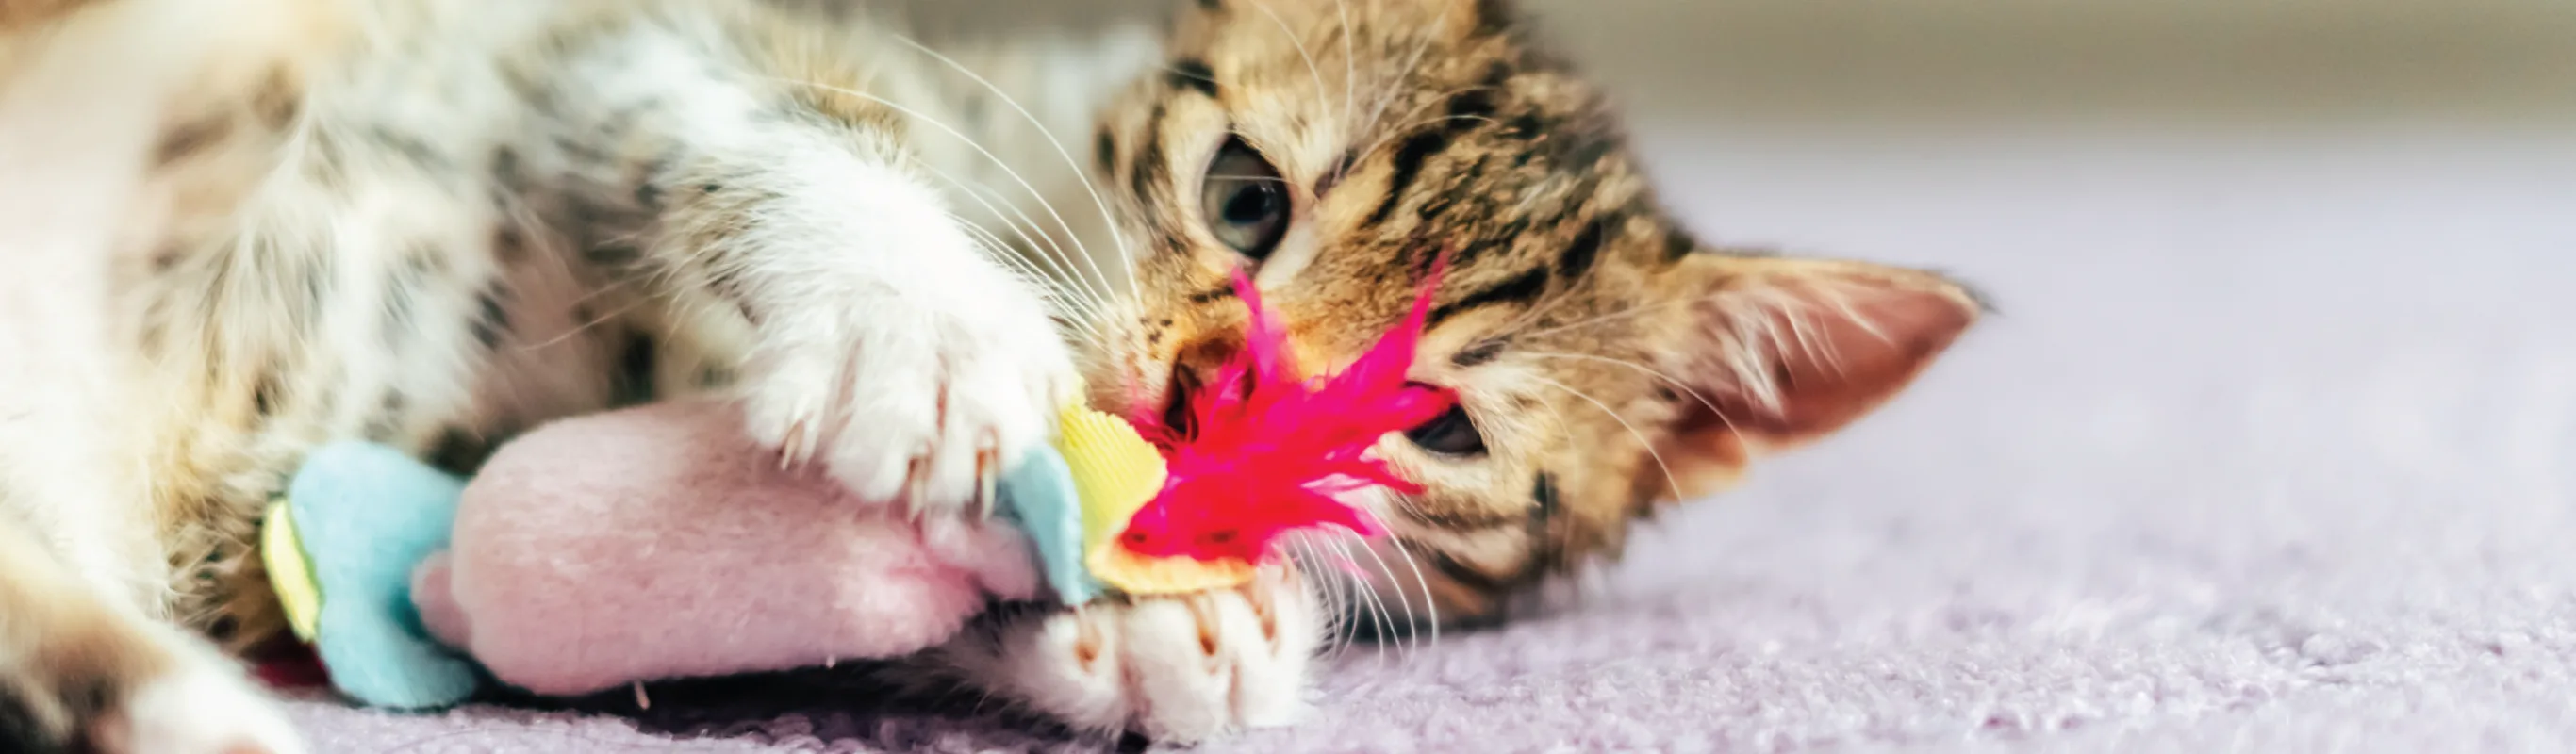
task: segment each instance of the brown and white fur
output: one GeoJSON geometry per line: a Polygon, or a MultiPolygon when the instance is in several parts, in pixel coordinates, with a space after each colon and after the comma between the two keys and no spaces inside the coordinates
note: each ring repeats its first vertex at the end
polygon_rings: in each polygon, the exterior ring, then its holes
{"type": "Polygon", "coordinates": [[[1240,590],[1027,615],[919,657],[914,669],[1091,728],[1187,740],[1296,719],[1313,655],[1346,602],[1386,603],[1407,623],[1489,619],[1541,579],[1617,553],[1629,524],[1660,505],[1722,487],[1752,457],[1836,430],[1899,391],[1981,313],[1964,289],[1929,272],[1705,249],[1663,211],[1598,91],[1533,42],[1506,4],[1489,0],[1194,0],[1166,33],[1032,39],[932,54],[859,12],[825,0],[550,0],[0,0],[0,745],[156,752],[295,751],[292,731],[222,653],[274,635],[280,623],[251,548],[259,509],[314,444],[344,438],[387,442],[463,471],[511,433],[552,418],[704,390],[737,396],[749,429],[785,456],[922,515],[963,515],[989,471],[1045,437],[1053,406],[1079,391],[1107,410],[1160,410],[1230,350],[1244,312],[1225,287],[1228,269],[1247,264],[1312,364],[1344,363],[1399,317],[1434,255],[1451,256],[1414,378],[1456,390],[1462,411],[1383,442],[1381,453],[1431,491],[1380,502],[1396,533],[1355,553],[1395,561],[1354,601],[1287,571],[1240,590]]]}

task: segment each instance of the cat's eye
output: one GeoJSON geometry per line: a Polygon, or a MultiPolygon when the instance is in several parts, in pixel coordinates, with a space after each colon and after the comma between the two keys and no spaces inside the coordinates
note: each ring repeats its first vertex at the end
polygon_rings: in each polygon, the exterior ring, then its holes
{"type": "Polygon", "coordinates": [[[1484,454],[1487,450],[1484,437],[1462,405],[1453,403],[1445,413],[1405,431],[1407,439],[1427,451],[1446,456],[1472,456],[1484,454]]]}
{"type": "Polygon", "coordinates": [[[1237,137],[1228,141],[1211,162],[1202,186],[1202,206],[1211,233],[1230,248],[1256,261],[1268,257],[1286,231],[1293,202],[1287,184],[1273,165],[1237,137]]]}

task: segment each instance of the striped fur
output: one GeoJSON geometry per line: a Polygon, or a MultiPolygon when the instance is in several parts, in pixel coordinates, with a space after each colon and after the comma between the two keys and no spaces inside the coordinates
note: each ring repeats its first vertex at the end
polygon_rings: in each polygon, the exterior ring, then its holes
{"type": "MultiPolygon", "coordinates": [[[[1466,421],[1387,437],[1379,451],[1430,491],[1382,503],[1397,537],[1365,546],[1411,561],[1364,584],[1409,622],[1491,620],[1548,577],[1618,553],[1632,520],[1730,481],[1750,458],[1834,431],[1899,391],[1981,313],[1966,290],[1923,271],[1705,249],[1663,209],[1606,100],[1497,0],[1199,0],[1179,4],[1167,38],[1029,39],[929,53],[836,3],[598,0],[503,5],[463,0],[245,0],[219,16],[180,0],[0,1],[0,95],[46,90],[82,49],[129,49],[181,28],[191,47],[162,61],[151,130],[113,157],[136,165],[135,189],[99,208],[120,230],[91,246],[5,246],[12,269],[88,270],[102,290],[93,302],[60,290],[10,324],[95,366],[93,376],[0,369],[0,534],[48,544],[49,563],[0,573],[0,733],[37,746],[161,736],[179,750],[290,749],[273,714],[178,624],[237,648],[275,636],[281,623],[252,549],[260,507],[318,442],[375,439],[464,471],[517,431],[555,417],[708,390],[741,397],[753,435],[878,497],[936,509],[961,501],[984,454],[1036,443],[1055,401],[1078,382],[1103,409],[1151,413],[1233,346],[1243,313],[1226,276],[1246,264],[1311,364],[1344,364],[1399,318],[1433,259],[1450,260],[1413,377],[1457,391],[1466,421]],[[1241,254],[1212,231],[1209,165],[1232,142],[1274,168],[1290,207],[1277,247],[1241,254]],[[68,677],[31,672],[62,651],[123,658],[68,677]],[[153,706],[170,688],[220,699],[220,717],[153,706]],[[63,632],[104,621],[98,645],[63,632]]],[[[1180,740],[1295,719],[1315,643],[1351,602],[1308,578],[1271,573],[1245,590],[1004,618],[905,669],[910,684],[962,683],[1091,729],[1129,728],[1180,740]]],[[[39,122],[0,97],[0,135],[39,122]]]]}
{"type": "Polygon", "coordinates": [[[1160,401],[1176,362],[1228,338],[1242,308],[1225,293],[1224,270],[1241,260],[1199,230],[1198,173],[1223,134],[1240,135],[1298,187],[1296,231],[1258,267],[1258,281],[1324,363],[1342,363],[1400,317],[1427,262],[1446,251],[1453,267],[1437,297],[1417,378],[1459,390],[1488,444],[1477,457],[1442,457],[1391,437],[1382,451],[1429,482],[1430,493],[1388,505],[1403,542],[1388,552],[1420,558],[1435,577],[1419,586],[1408,572],[1380,575],[1379,590],[1427,589],[1444,619],[1490,618],[1542,580],[1618,552],[1630,522],[1663,502],[1710,492],[1755,453],[1827,433],[1858,414],[1807,422],[1809,399],[1866,407],[1894,393],[1978,314],[1966,291],[1932,274],[1853,263],[1799,261],[1704,247],[1664,209],[1603,93],[1547,49],[1507,2],[1210,0],[1180,21],[1168,74],[1140,85],[1110,116],[1101,147],[1156,246],[1138,265],[1143,285],[1132,316],[1113,322],[1123,372],[1096,399],[1160,401]],[[1861,383],[1802,393],[1776,376],[1841,371],[1861,383]],[[1786,411],[1800,419],[1752,431],[1755,419],[1786,411]],[[1742,437],[1703,430],[1709,421],[1746,427],[1742,437]]]}

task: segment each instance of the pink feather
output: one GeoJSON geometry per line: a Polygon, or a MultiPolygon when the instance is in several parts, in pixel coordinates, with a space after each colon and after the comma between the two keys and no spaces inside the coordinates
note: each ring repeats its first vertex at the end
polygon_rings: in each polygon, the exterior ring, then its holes
{"type": "Polygon", "coordinates": [[[1280,535],[1303,529],[1336,526],[1370,537],[1384,531],[1377,520],[1346,500],[1349,495],[1379,485],[1407,495],[1421,490],[1368,452],[1381,437],[1421,424],[1449,410],[1455,398],[1446,391],[1406,380],[1445,261],[1445,254],[1434,263],[1406,319],[1347,368],[1332,376],[1300,379],[1283,323],[1265,307],[1248,277],[1238,270],[1233,284],[1250,311],[1246,347],[1229,360],[1191,406],[1195,435],[1186,438],[1148,421],[1164,450],[1169,474],[1163,490],[1131,519],[1119,540],[1128,549],[1147,556],[1185,556],[1205,561],[1232,558],[1260,563],[1280,535]]]}

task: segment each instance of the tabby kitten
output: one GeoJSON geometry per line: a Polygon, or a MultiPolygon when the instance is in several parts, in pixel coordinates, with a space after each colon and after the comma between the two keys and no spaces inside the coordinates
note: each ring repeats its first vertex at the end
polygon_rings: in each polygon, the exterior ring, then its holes
{"type": "Polygon", "coordinates": [[[1241,589],[1009,617],[917,659],[913,681],[953,681],[1089,728],[1188,740],[1296,719],[1312,656],[1346,604],[1385,603],[1406,623],[1490,619],[1541,578],[1617,553],[1631,520],[1730,481],[1752,457],[1834,431],[1899,391],[1980,314],[1963,288],[1925,271],[1704,249],[1660,207],[1598,91],[1532,42],[1510,7],[1495,0],[1194,0],[1164,34],[1030,39],[934,54],[837,2],[617,0],[493,3],[471,0],[0,0],[0,235],[0,351],[25,357],[0,364],[0,744],[160,752],[295,751],[294,734],[229,661],[176,625],[240,648],[281,626],[251,548],[257,513],[311,446],[340,438],[387,442],[464,471],[511,433],[555,417],[712,390],[740,400],[747,432],[783,455],[922,516],[964,515],[989,475],[1047,436],[1052,407],[1077,392],[1113,412],[1158,412],[1182,403],[1240,343],[1229,271],[1247,268],[1311,365],[1344,364],[1401,317],[1432,259],[1449,259],[1413,377],[1457,392],[1459,408],[1379,446],[1426,494],[1375,501],[1396,534],[1348,555],[1391,562],[1355,601],[1284,569],[1241,589]]]}

